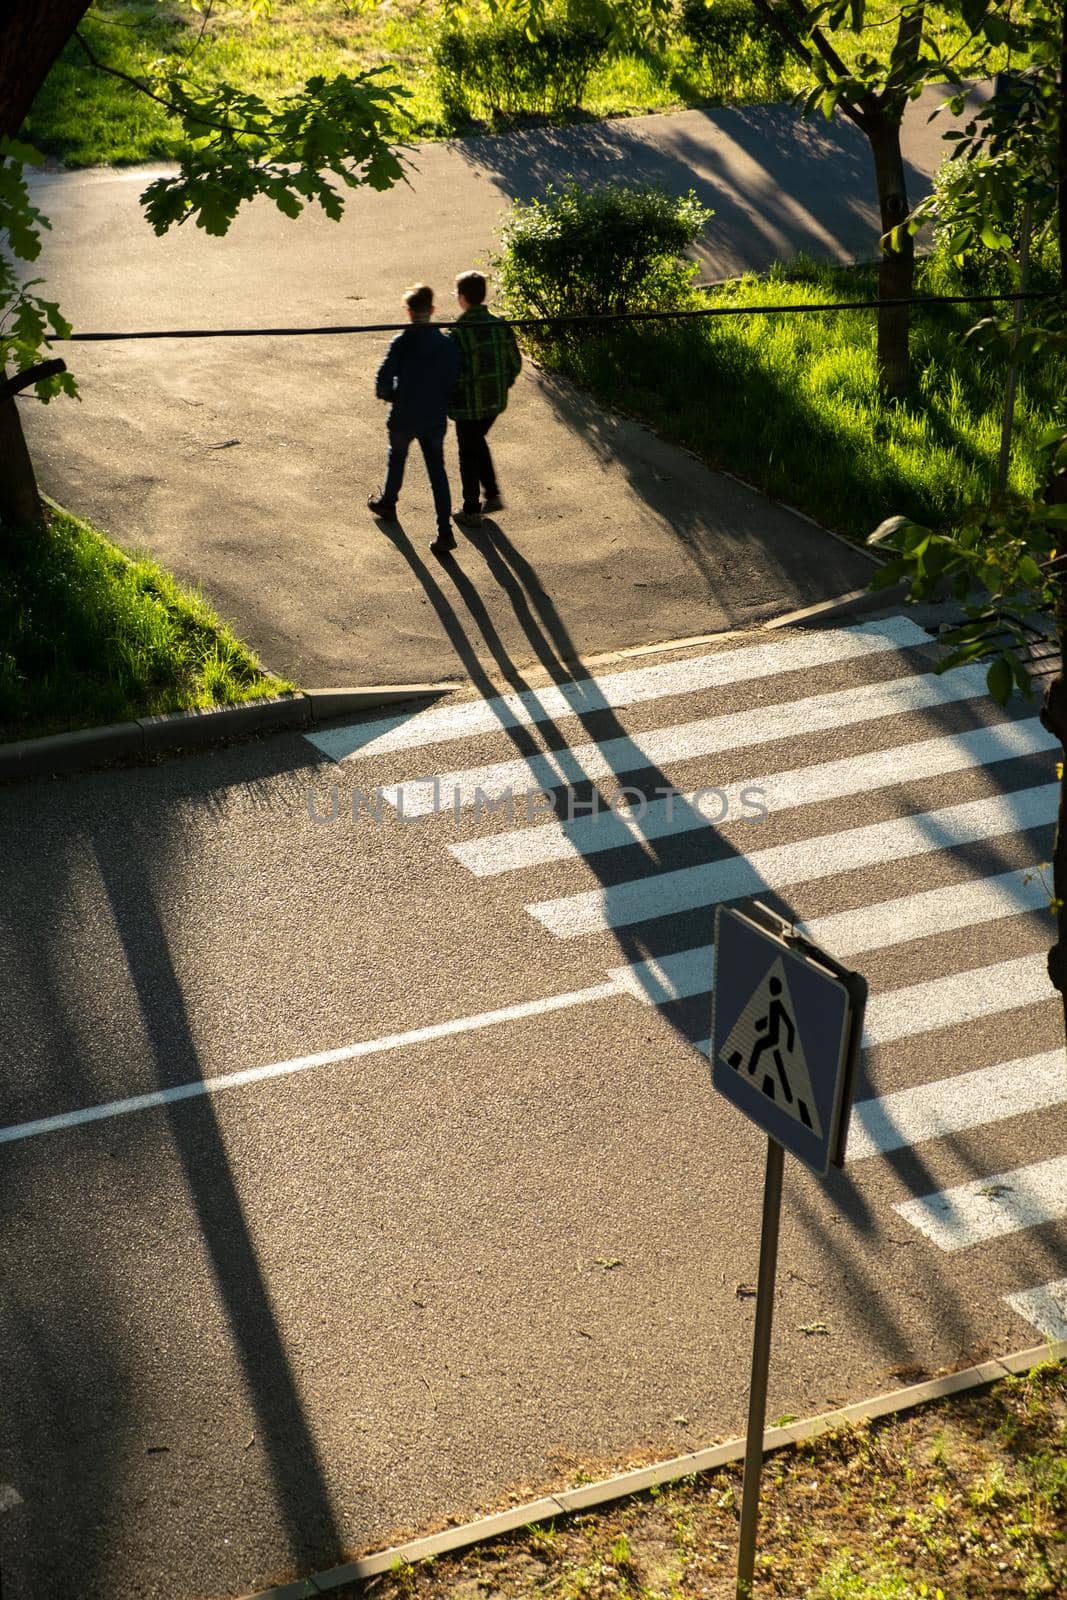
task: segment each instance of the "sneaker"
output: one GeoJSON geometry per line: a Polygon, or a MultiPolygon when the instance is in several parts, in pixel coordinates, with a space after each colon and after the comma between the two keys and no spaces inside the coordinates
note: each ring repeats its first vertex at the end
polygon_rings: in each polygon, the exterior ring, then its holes
{"type": "Polygon", "coordinates": [[[450,535],[439,535],[431,543],[429,547],[431,552],[437,555],[447,554],[458,548],[457,541],[450,535]]]}
{"type": "Polygon", "coordinates": [[[372,497],[367,499],[367,507],[374,515],[385,520],[396,520],[396,502],[389,503],[382,499],[372,497]]]}
{"type": "Polygon", "coordinates": [[[487,496],[482,506],[482,513],[488,514],[500,511],[505,509],[504,503],[498,492],[497,494],[487,496]]]}
{"type": "Polygon", "coordinates": [[[480,508],[470,511],[463,509],[452,513],[453,520],[461,526],[477,527],[482,525],[483,517],[480,508]]]}

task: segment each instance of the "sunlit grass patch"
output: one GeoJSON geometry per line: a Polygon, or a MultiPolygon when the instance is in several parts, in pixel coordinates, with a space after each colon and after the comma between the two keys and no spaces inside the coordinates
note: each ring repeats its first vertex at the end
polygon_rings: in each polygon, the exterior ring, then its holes
{"type": "Polygon", "coordinates": [[[89,525],[65,513],[55,512],[44,532],[4,533],[0,537],[0,739],[15,739],[174,711],[200,709],[288,692],[293,686],[263,671],[253,653],[220,621],[203,597],[179,585],[173,577],[149,559],[128,557],[89,525]]]}
{"type": "MultiPolygon", "coordinates": [[[[131,0],[96,0],[81,26],[96,55],[136,78],[158,61],[183,69],[205,86],[226,78],[269,99],[300,87],[307,77],[386,65],[408,93],[405,130],[422,139],[466,131],[448,123],[432,68],[432,50],[442,11],[436,0],[275,0],[267,14],[253,17],[239,4],[215,4],[205,18],[189,8],[131,0]]],[[[25,131],[30,140],[72,166],[133,163],[181,156],[184,147],[181,127],[165,110],[114,79],[91,70],[77,41],[70,41],[34,103],[25,131]]],[[[591,75],[580,116],[606,116],[674,110],[704,104],[756,102],[767,97],[767,85],[761,81],[720,83],[686,35],[677,28],[662,47],[627,52],[604,61],[591,75]]],[[[835,41],[849,64],[863,48],[884,51],[897,10],[889,0],[875,0],[867,7],[870,24],[859,36],[846,29],[835,41]]],[[[791,63],[774,92],[784,98],[805,86],[805,70],[791,63]]],[[[944,12],[945,42],[962,40],[959,20],[944,12]]]]}
{"type": "MultiPolygon", "coordinates": [[[[942,520],[987,494],[995,481],[1003,400],[1003,369],[961,337],[980,312],[969,306],[942,306],[913,312],[913,383],[906,399],[889,402],[878,391],[875,311],[817,312],[628,325],[612,333],[546,347],[542,357],[604,402],[637,415],[718,467],[729,469],[836,530],[861,539],[889,514],[902,513],[924,522],[942,520]]],[[[787,305],[876,298],[874,269],[824,267],[802,262],[762,279],[746,278],[711,294],[710,305],[787,305]]],[[[1043,468],[1036,440],[1056,414],[1067,380],[1067,363],[1053,358],[1024,374],[1017,396],[1009,485],[1020,492],[1032,491],[1043,468]]],[[[921,264],[915,292],[923,293],[925,269],[921,264]]]]}

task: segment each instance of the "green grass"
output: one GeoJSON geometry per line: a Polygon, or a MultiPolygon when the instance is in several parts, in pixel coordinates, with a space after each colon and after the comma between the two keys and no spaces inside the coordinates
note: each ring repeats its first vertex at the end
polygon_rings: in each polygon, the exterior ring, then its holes
{"type": "MultiPolygon", "coordinates": [[[[82,27],[96,55],[136,77],[160,59],[173,66],[184,60],[189,76],[207,85],[225,78],[271,99],[300,85],[312,72],[332,73],[382,65],[392,66],[409,99],[410,135],[430,139],[461,131],[446,124],[432,71],[431,50],[439,13],[435,0],[392,0],[364,5],[362,0],[275,0],[269,15],[254,20],[237,6],[216,5],[201,33],[201,19],[188,9],[136,0],[96,0],[82,27]]],[[[180,157],[184,148],[181,128],[163,109],[116,80],[92,71],[76,41],[70,42],[39,94],[23,131],[32,143],[74,167],[100,163],[122,164],[180,157]]],[[[718,101],[745,102],[765,98],[765,85],[724,86],[716,82],[683,34],[662,49],[627,54],[604,63],[590,78],[583,115],[605,116],[671,110],[718,101]]],[[[838,43],[847,62],[863,48],[884,50],[886,30],[879,21],[896,15],[890,0],[877,0],[868,8],[873,21],[861,36],[842,35],[838,43]]],[[[803,70],[791,66],[784,88],[789,93],[804,85],[803,70]]],[[[946,41],[958,36],[958,22],[945,20],[946,41]]]]}
{"type": "MultiPolygon", "coordinates": [[[[607,405],[629,412],[716,467],[728,469],[841,533],[860,540],[889,514],[903,513],[921,522],[940,521],[987,495],[994,481],[1000,441],[1003,368],[961,341],[981,307],[943,307],[914,313],[912,392],[902,403],[882,399],[877,382],[875,312],[739,317],[629,326],[617,332],[542,349],[539,357],[607,405]]],[[[747,278],[713,293],[711,305],[806,304],[875,297],[874,268],[833,268],[800,261],[763,279],[747,278]]],[[[1025,494],[1035,488],[1042,468],[1035,440],[1062,409],[1067,365],[1061,358],[1034,365],[1021,383],[1017,397],[1009,487],[1025,494]]],[[[920,264],[916,292],[949,292],[953,287],[935,264],[920,264]]]]}
{"type": "Polygon", "coordinates": [[[68,514],[54,512],[44,533],[4,533],[0,543],[0,741],[128,720],[140,716],[230,704],[291,690],[292,686],[263,672],[253,653],[224,626],[201,597],[185,589],[150,559],[128,557],[89,525],[68,514]]]}

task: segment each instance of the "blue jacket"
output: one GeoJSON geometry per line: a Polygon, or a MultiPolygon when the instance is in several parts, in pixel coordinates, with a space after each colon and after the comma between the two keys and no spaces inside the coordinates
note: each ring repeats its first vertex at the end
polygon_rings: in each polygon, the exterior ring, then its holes
{"type": "Polygon", "coordinates": [[[459,350],[441,329],[429,323],[414,323],[393,339],[376,375],[376,393],[379,399],[393,401],[387,422],[390,427],[416,436],[446,429],[449,396],[458,378],[460,363],[459,350]]]}

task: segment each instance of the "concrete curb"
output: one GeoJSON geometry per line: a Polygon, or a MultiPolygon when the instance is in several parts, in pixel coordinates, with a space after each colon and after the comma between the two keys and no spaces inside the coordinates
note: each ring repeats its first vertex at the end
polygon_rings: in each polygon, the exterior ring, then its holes
{"type": "Polygon", "coordinates": [[[911,587],[910,580],[905,579],[880,590],[859,589],[771,619],[762,625],[763,630],[773,630],[788,627],[815,627],[830,623],[837,623],[849,617],[897,609],[903,604],[911,587]]]}
{"type": "MultiPolygon", "coordinates": [[[[524,1527],[592,1509],[691,1475],[710,1472],[743,1460],[746,1441],[739,1439],[516,1506],[506,1511],[386,1549],[304,1579],[247,1596],[245,1600],[306,1600],[421,1560],[473,1547],[524,1527]]],[[[764,1452],[771,1452],[811,1440],[826,1432],[873,1419],[906,1412],[933,1401],[986,1386],[1005,1377],[1023,1374],[1046,1361],[1067,1360],[1067,1340],[1050,1342],[791,1424],[764,1432],[764,1452]]]]}
{"type": "Polygon", "coordinates": [[[373,686],[362,688],[319,689],[228,706],[142,718],[125,723],[0,744],[0,781],[13,781],[85,770],[111,761],[132,760],[158,753],[216,745],[269,730],[306,727],[331,718],[410,700],[439,698],[461,685],[451,683],[373,686]]]}

